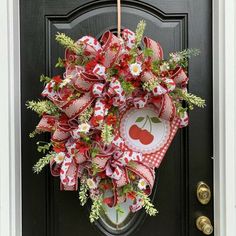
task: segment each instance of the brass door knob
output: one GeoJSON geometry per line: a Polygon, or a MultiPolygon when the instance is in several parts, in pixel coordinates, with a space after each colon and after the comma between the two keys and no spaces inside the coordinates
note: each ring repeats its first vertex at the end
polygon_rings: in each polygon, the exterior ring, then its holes
{"type": "Polygon", "coordinates": [[[207,184],[203,182],[199,182],[197,186],[197,197],[200,203],[204,205],[208,204],[211,199],[211,192],[210,188],[207,184]]]}
{"type": "Polygon", "coordinates": [[[203,232],[203,234],[208,235],[212,234],[213,232],[213,227],[211,223],[210,219],[205,216],[202,216],[198,217],[196,221],[196,225],[199,230],[203,232]]]}

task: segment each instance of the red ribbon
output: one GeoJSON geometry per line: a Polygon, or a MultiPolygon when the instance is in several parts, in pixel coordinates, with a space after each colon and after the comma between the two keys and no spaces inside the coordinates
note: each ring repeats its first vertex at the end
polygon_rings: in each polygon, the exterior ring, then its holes
{"type": "MultiPolygon", "coordinates": [[[[53,80],[47,84],[42,94],[49,99],[62,111],[66,114],[67,120],[63,121],[58,118],[47,115],[43,116],[37,127],[37,130],[53,132],[52,141],[57,142],[66,143],[67,150],[65,159],[62,164],[56,164],[54,160],[51,163],[51,173],[56,176],[60,175],[61,181],[61,188],[67,190],[73,190],[77,189],[77,177],[82,175],[84,168],[91,172],[91,163],[85,153],[77,155],[71,152],[71,148],[75,148],[76,140],[76,135],[73,133],[76,126],[73,122],[91,103],[95,103],[95,118],[102,120],[106,114],[107,109],[113,106],[118,106],[121,112],[131,104],[138,108],[142,108],[149,103],[153,103],[159,110],[159,117],[166,120],[171,121],[176,117],[176,111],[175,106],[169,94],[176,86],[185,89],[188,81],[188,78],[182,68],[178,67],[173,73],[171,77],[160,78],[161,82],[155,87],[151,93],[145,91],[139,92],[134,96],[126,98],[124,92],[118,79],[114,77],[107,79],[107,69],[112,67],[124,53],[129,51],[135,43],[135,34],[126,28],[122,33],[123,41],[110,32],[105,32],[101,39],[103,46],[94,38],[89,36],[84,36],[76,42],[83,46],[85,55],[90,56],[91,60],[90,65],[84,67],[80,66],[72,66],[69,62],[66,66],[65,78],[70,78],[71,89],[64,87],[54,90],[55,84],[53,80]],[[70,98],[77,92],[81,94],[78,98],[70,98]],[[93,58],[99,59],[93,63],[93,58]]],[[[127,172],[130,171],[141,178],[145,179],[149,186],[148,194],[150,194],[154,183],[154,173],[153,168],[143,163],[142,158],[140,153],[131,153],[121,152],[122,140],[115,139],[113,143],[113,149],[108,152],[101,149],[101,153],[94,158],[92,162],[98,164],[101,169],[105,171],[107,176],[113,179],[114,193],[113,206],[120,200],[116,189],[130,182],[127,172]],[[131,160],[135,165],[129,165],[131,160]]],[[[145,46],[153,50],[153,55],[148,58],[150,62],[163,59],[163,51],[159,43],[145,36],[144,41],[145,46]]],[[[82,59],[70,50],[66,50],[65,56],[67,61],[74,62],[77,60],[82,59]]],[[[146,81],[156,76],[148,69],[142,72],[142,81],[146,81]]],[[[180,126],[182,127],[188,124],[187,112],[181,119],[180,126]]]]}

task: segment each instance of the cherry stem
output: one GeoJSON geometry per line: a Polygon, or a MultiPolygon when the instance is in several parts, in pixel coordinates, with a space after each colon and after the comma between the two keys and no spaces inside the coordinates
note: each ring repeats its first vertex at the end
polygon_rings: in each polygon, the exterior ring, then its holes
{"type": "Polygon", "coordinates": [[[152,132],[152,124],[151,120],[149,116],[147,116],[149,121],[150,126],[150,130],[149,130],[151,134],[152,132]]]}
{"type": "Polygon", "coordinates": [[[148,116],[146,116],[146,119],[142,127],[140,128],[144,128],[148,120],[148,116]]]}

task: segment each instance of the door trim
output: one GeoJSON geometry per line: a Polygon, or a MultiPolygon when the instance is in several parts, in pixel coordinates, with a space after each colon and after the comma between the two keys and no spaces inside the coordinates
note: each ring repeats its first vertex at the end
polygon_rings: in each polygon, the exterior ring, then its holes
{"type": "MultiPolygon", "coordinates": [[[[236,104],[234,92],[236,88],[235,84],[236,72],[234,68],[236,68],[236,15],[235,17],[236,7],[235,0],[212,0],[213,4],[213,72],[214,134],[214,188],[215,236],[232,236],[236,235],[236,228],[235,224],[236,220],[236,162],[235,160],[236,152],[234,147],[236,139],[236,126],[233,124],[236,119],[236,104]]],[[[1,0],[0,14],[1,42],[0,47],[1,83],[0,102],[1,112],[0,121],[2,134],[0,137],[1,148],[0,149],[0,161],[5,164],[0,166],[0,235],[9,236],[22,236],[21,183],[21,163],[20,105],[20,30],[19,7],[19,0],[1,0]]]]}
{"type": "Polygon", "coordinates": [[[1,90],[0,95],[0,106],[1,110],[0,121],[1,126],[0,145],[0,209],[0,235],[9,236],[22,236],[21,197],[21,146],[20,142],[21,138],[20,129],[21,126],[20,117],[20,42],[19,0],[1,0],[0,17],[0,26],[1,30],[0,41],[0,48],[1,82],[0,86],[1,90]]]}
{"type": "Polygon", "coordinates": [[[236,136],[236,127],[234,123],[236,120],[236,114],[235,105],[236,107],[235,97],[236,85],[235,87],[236,69],[236,33],[235,29],[236,25],[236,15],[235,17],[236,7],[235,0],[213,0],[213,85],[214,133],[214,190],[215,230],[216,236],[231,236],[236,235],[236,228],[235,224],[236,220],[236,164],[235,159],[236,153],[235,148],[236,136]]]}

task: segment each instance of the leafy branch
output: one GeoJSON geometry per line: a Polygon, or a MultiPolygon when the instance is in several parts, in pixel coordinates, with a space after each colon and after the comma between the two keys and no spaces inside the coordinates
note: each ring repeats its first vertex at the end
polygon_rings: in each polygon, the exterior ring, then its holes
{"type": "Polygon", "coordinates": [[[82,55],[83,49],[81,45],[79,45],[72,40],[69,36],[67,36],[63,33],[59,33],[59,31],[56,35],[56,38],[55,38],[58,43],[59,43],[64,47],[72,51],[78,55],[82,55]]]}
{"type": "Polygon", "coordinates": [[[174,91],[174,92],[177,96],[179,98],[187,102],[190,110],[192,110],[194,107],[194,105],[198,107],[203,108],[207,105],[206,104],[205,100],[200,97],[199,97],[195,95],[182,90],[183,89],[176,88],[174,91]]]}
{"type": "Polygon", "coordinates": [[[150,199],[144,192],[140,191],[136,191],[136,194],[141,198],[143,202],[143,206],[147,214],[149,214],[151,216],[155,216],[158,212],[156,208],[154,206],[150,199]]]}
{"type": "Polygon", "coordinates": [[[85,183],[81,183],[80,185],[79,194],[79,198],[81,206],[84,206],[86,204],[88,197],[88,193],[87,193],[89,189],[88,185],[84,182],[85,183]]]}
{"type": "Polygon", "coordinates": [[[109,144],[111,143],[113,139],[113,135],[112,133],[113,129],[111,125],[104,124],[104,125],[102,129],[101,135],[103,143],[105,144],[109,144]]]}
{"type": "Polygon", "coordinates": [[[34,138],[36,135],[41,133],[41,131],[36,128],[36,129],[29,134],[30,139],[31,138],[34,138]]]}
{"type": "Polygon", "coordinates": [[[79,117],[80,124],[81,123],[88,123],[88,122],[91,117],[93,113],[93,108],[91,107],[89,107],[81,113],[79,117]]]}
{"type": "Polygon", "coordinates": [[[142,84],[143,89],[149,92],[153,91],[154,88],[157,87],[158,83],[157,79],[153,78],[150,79],[142,84]]]}
{"type": "Polygon", "coordinates": [[[142,39],[146,25],[146,22],[143,20],[142,20],[138,23],[135,33],[135,43],[133,47],[131,48],[130,53],[131,58],[131,62],[134,62],[135,61],[138,54],[138,48],[142,40],[142,39]]]}
{"type": "Polygon", "coordinates": [[[49,143],[41,141],[38,141],[37,144],[38,145],[37,150],[39,152],[41,152],[45,154],[45,152],[49,151],[49,150],[52,145],[51,141],[50,143],[49,143]]]}
{"type": "Polygon", "coordinates": [[[30,109],[35,112],[40,116],[41,116],[45,113],[51,115],[59,115],[59,110],[51,101],[47,100],[42,100],[44,101],[28,101],[26,102],[26,106],[29,110],[30,109]]]}
{"type": "Polygon", "coordinates": [[[179,65],[184,68],[188,67],[188,59],[192,57],[192,56],[196,56],[200,54],[200,50],[199,49],[191,48],[190,49],[186,49],[182,51],[173,53],[170,53],[170,58],[169,62],[172,69],[179,65]]]}
{"type": "Polygon", "coordinates": [[[89,215],[90,221],[92,224],[94,221],[99,219],[101,210],[102,208],[102,200],[103,196],[101,195],[100,195],[96,197],[93,201],[91,208],[90,217],[89,215]]]}
{"type": "Polygon", "coordinates": [[[34,173],[35,173],[39,174],[46,165],[50,163],[50,161],[53,157],[55,154],[55,152],[52,152],[43,157],[39,159],[37,163],[33,166],[33,169],[34,173]]]}
{"type": "Polygon", "coordinates": [[[65,67],[64,60],[59,57],[57,62],[55,66],[57,69],[58,67],[61,68],[65,67]]]}
{"type": "Polygon", "coordinates": [[[132,84],[133,83],[127,82],[129,81],[122,80],[121,84],[122,88],[127,95],[128,93],[128,95],[132,93],[135,88],[134,87],[132,84]]]}

